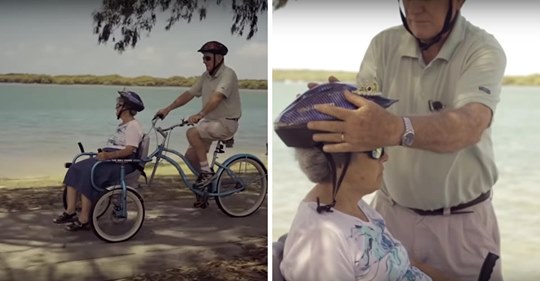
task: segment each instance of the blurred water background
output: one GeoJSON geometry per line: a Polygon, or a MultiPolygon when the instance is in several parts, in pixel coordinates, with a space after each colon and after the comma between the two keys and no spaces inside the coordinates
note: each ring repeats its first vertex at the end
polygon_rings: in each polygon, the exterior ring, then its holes
{"type": "MultiPolygon", "coordinates": [[[[540,147],[540,111],[536,108],[540,103],[540,87],[528,87],[506,86],[502,90],[501,99],[496,112],[492,130],[496,160],[499,171],[499,179],[495,186],[493,199],[501,233],[503,273],[506,280],[540,280],[540,147]]],[[[284,145],[274,132],[272,136],[273,146],[273,225],[272,236],[274,240],[287,231],[295,214],[299,202],[313,185],[303,175],[294,159],[292,150],[284,145]]],[[[300,93],[306,91],[306,82],[274,82],[272,99],[273,105],[273,119],[300,93]]],[[[371,195],[367,200],[371,200],[371,195]]]]}

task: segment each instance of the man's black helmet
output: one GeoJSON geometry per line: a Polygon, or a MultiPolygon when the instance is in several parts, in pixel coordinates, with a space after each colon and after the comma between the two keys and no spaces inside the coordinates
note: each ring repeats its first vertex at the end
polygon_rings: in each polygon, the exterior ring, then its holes
{"type": "Polygon", "coordinates": [[[142,111],[145,108],[142,100],[138,94],[132,91],[118,91],[118,94],[122,97],[124,101],[124,105],[127,109],[134,110],[138,112],[142,111]]]}
{"type": "Polygon", "coordinates": [[[197,51],[203,53],[208,53],[217,54],[225,56],[228,52],[228,48],[223,44],[217,41],[208,41],[197,51]]]}

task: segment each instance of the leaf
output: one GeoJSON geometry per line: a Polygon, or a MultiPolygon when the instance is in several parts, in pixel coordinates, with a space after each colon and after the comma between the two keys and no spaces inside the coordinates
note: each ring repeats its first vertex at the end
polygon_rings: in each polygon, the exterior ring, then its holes
{"type": "MultiPolygon", "coordinates": [[[[129,45],[134,48],[140,41],[140,30],[145,30],[150,34],[157,21],[156,8],[162,12],[170,11],[169,15],[165,20],[165,30],[169,31],[175,23],[182,20],[190,24],[194,13],[198,14],[199,21],[205,20],[211,13],[208,7],[216,7],[207,5],[207,0],[202,1],[194,0],[103,0],[102,5],[99,9],[92,14],[93,22],[93,27],[92,32],[98,36],[98,44],[106,44],[112,36],[112,41],[115,42],[115,37],[120,35],[122,39],[114,44],[114,49],[120,52],[124,51],[126,46],[129,45]]],[[[246,39],[251,39],[257,32],[258,15],[266,12],[268,8],[266,0],[234,0],[230,1],[214,0],[217,6],[229,5],[233,15],[233,21],[231,25],[231,34],[236,35],[243,36],[245,28],[249,30],[246,39]]],[[[278,3],[288,2],[282,0],[278,3]]]]}

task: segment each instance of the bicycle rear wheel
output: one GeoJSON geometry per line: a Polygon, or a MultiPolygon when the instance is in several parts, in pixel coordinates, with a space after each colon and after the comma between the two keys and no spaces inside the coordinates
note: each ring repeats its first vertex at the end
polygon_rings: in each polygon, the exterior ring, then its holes
{"type": "Polygon", "coordinates": [[[131,189],[126,189],[126,217],[121,217],[121,203],[122,189],[120,186],[116,186],[101,195],[92,207],[92,228],[94,233],[101,239],[107,242],[123,242],[135,236],[142,226],[145,214],[145,210],[143,200],[137,192],[131,189]]]}
{"type": "Polygon", "coordinates": [[[243,217],[248,216],[257,211],[264,201],[267,193],[267,176],[266,169],[262,163],[258,160],[250,157],[243,157],[234,160],[227,164],[225,169],[221,172],[217,179],[217,193],[222,194],[221,196],[216,196],[216,201],[219,208],[226,214],[232,217],[243,217]]]}

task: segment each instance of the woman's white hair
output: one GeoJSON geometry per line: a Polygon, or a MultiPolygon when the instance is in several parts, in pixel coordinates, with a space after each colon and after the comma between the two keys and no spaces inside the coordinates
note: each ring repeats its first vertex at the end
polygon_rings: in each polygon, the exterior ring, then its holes
{"type": "MultiPolygon", "coordinates": [[[[295,148],[295,157],[298,162],[300,167],[303,172],[308,178],[311,181],[315,183],[328,182],[332,182],[332,175],[331,164],[325,155],[325,153],[318,148],[295,148]]],[[[333,153],[332,156],[334,160],[336,167],[341,166],[344,162],[346,153],[333,153]]]]}

